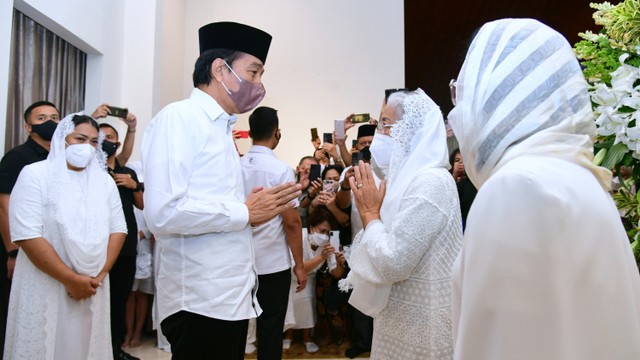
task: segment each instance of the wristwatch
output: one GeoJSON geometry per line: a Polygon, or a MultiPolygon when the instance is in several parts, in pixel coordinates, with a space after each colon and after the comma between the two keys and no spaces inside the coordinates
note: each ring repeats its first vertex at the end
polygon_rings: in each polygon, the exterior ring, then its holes
{"type": "Polygon", "coordinates": [[[134,191],[133,189],[133,192],[139,192],[144,190],[144,186],[143,183],[139,182],[138,182],[136,187],[134,191]]]}

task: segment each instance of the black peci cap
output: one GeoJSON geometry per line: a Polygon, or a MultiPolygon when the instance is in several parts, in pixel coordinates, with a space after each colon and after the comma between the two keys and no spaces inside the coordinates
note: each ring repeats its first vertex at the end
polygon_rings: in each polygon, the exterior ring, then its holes
{"type": "Polygon", "coordinates": [[[366,124],[359,127],[357,137],[358,139],[362,137],[369,136],[374,136],[376,131],[376,125],[368,124],[366,124]]]}
{"type": "Polygon", "coordinates": [[[199,36],[200,54],[207,50],[214,49],[225,49],[243,52],[254,56],[261,60],[264,65],[267,56],[272,38],[272,36],[265,32],[256,28],[243,24],[232,22],[216,22],[204,26],[199,29],[199,36]]]}

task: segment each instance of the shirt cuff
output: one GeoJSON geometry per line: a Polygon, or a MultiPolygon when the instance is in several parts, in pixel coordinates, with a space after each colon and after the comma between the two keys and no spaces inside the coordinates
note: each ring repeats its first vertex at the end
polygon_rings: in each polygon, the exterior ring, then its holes
{"type": "Polygon", "coordinates": [[[230,212],[230,231],[236,231],[244,229],[249,223],[249,212],[247,206],[243,203],[239,203],[229,202],[228,204],[230,212]]]}
{"type": "Polygon", "coordinates": [[[375,233],[373,234],[385,232],[384,224],[383,224],[381,220],[377,219],[370,221],[367,225],[363,233],[363,237],[368,237],[368,234],[373,233],[375,233]]]}

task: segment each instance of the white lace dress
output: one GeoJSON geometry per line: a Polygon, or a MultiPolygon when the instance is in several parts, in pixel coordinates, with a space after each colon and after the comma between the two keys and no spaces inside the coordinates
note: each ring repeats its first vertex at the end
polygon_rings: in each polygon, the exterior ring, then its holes
{"type": "Polygon", "coordinates": [[[391,225],[391,233],[387,232],[382,222],[376,221],[369,224],[359,240],[358,246],[365,245],[370,262],[381,276],[389,283],[393,283],[387,306],[374,320],[373,348],[371,352],[371,359],[453,359],[451,296],[451,276],[453,263],[460,250],[462,237],[461,220],[456,187],[451,175],[444,168],[429,168],[417,173],[400,202],[400,208],[391,225]]]}
{"type": "MultiPolygon", "coordinates": [[[[109,292],[109,276],[104,279],[96,294],[89,299],[78,301],[69,297],[65,288],[61,283],[39,270],[29,259],[24,252],[19,252],[16,263],[10,300],[7,326],[4,359],[100,360],[113,358],[110,331],[109,292]]],[[[64,245],[59,227],[52,213],[54,208],[47,200],[48,177],[45,161],[24,167],[11,196],[12,216],[19,217],[21,221],[11,221],[12,239],[26,239],[41,236],[47,239],[62,261],[72,268],[69,256],[64,245]]],[[[114,182],[104,173],[105,180],[102,191],[108,192],[108,203],[103,206],[110,215],[109,225],[111,233],[120,232],[127,233],[119,196],[114,182]]],[[[83,174],[69,171],[71,180],[78,183],[78,188],[82,188],[83,174]]]]}

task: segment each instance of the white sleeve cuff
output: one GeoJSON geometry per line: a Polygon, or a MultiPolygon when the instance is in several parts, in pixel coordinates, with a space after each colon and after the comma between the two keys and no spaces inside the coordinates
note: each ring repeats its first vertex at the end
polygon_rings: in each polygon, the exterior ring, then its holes
{"type": "Polygon", "coordinates": [[[247,207],[244,203],[236,202],[229,202],[228,204],[230,212],[230,218],[229,231],[236,231],[244,229],[248,225],[249,221],[249,212],[247,207]]]}

